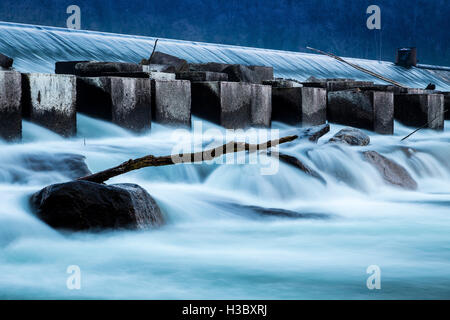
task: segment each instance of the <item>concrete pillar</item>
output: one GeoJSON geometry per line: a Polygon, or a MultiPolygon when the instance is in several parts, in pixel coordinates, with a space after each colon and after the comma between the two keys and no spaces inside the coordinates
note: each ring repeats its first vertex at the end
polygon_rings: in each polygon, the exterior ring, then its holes
{"type": "Polygon", "coordinates": [[[450,120],[450,92],[445,92],[444,95],[444,110],[446,110],[444,117],[445,120],[450,120]]]}
{"type": "Polygon", "coordinates": [[[33,73],[31,74],[22,74],[22,110],[24,118],[49,129],[65,137],[70,137],[76,135],[76,76],[67,75],[43,74],[33,73]]]}
{"type": "Polygon", "coordinates": [[[151,81],[148,79],[113,77],[95,77],[93,78],[78,78],[78,90],[77,105],[78,111],[88,115],[110,121],[122,127],[136,132],[140,132],[151,128],[151,81]]]}
{"type": "Polygon", "coordinates": [[[21,75],[19,72],[11,71],[0,71],[0,138],[9,141],[21,140],[22,134],[22,123],[21,100],[22,89],[21,82],[21,75]]]}
{"type": "Polygon", "coordinates": [[[270,128],[271,124],[272,114],[272,87],[267,85],[252,84],[251,105],[251,127],[257,127],[270,128]]]}
{"type": "Polygon", "coordinates": [[[373,91],[348,90],[344,91],[328,92],[327,118],[331,122],[369,130],[382,134],[393,134],[394,98],[393,92],[373,91]]]}
{"type": "Polygon", "coordinates": [[[176,73],[176,78],[180,80],[199,81],[228,81],[228,75],[225,73],[216,72],[204,71],[191,71],[187,72],[176,73]]]}
{"type": "Polygon", "coordinates": [[[169,81],[151,80],[152,100],[152,119],[156,122],[168,125],[179,126],[191,126],[191,83],[187,80],[175,80],[169,81]]]}
{"type": "Polygon", "coordinates": [[[193,114],[212,122],[221,125],[226,128],[232,129],[245,128],[251,126],[251,106],[252,88],[251,84],[235,82],[192,82],[192,110],[193,114]]]}
{"type": "Polygon", "coordinates": [[[429,123],[428,128],[438,130],[443,130],[444,126],[444,94],[397,94],[395,97],[395,118],[407,126],[416,127],[424,126],[427,122],[429,123]]]}
{"type": "Polygon", "coordinates": [[[272,120],[282,122],[293,125],[310,126],[320,125],[326,123],[326,90],[321,88],[305,87],[283,87],[279,88],[275,87],[272,90],[272,120]]]}

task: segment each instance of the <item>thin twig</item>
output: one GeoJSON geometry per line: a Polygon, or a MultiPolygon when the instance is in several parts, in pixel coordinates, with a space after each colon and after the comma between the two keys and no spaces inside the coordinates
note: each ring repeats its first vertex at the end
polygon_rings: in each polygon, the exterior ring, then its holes
{"type": "Polygon", "coordinates": [[[150,57],[148,61],[149,61],[149,64],[151,64],[152,56],[153,58],[157,45],[159,39],[156,39],[153,49],[153,50],[150,57]]]}

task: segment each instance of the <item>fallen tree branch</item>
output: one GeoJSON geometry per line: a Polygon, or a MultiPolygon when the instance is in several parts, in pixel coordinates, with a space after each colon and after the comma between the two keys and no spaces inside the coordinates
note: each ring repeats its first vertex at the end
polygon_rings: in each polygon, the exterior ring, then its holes
{"type": "Polygon", "coordinates": [[[315,51],[321,54],[326,55],[346,64],[358,70],[371,75],[386,82],[393,84],[398,87],[405,88],[403,85],[391,79],[385,77],[376,73],[366,69],[358,65],[349,62],[336,55],[329,53],[316,49],[309,47],[307,47],[307,49],[315,51]]]}
{"type": "Polygon", "coordinates": [[[427,122],[427,123],[420,127],[415,130],[408,135],[404,137],[404,138],[400,140],[403,141],[407,139],[414,134],[422,129],[423,129],[429,126],[429,124],[433,122],[437,119],[443,114],[445,115],[445,113],[449,110],[445,110],[441,115],[441,113],[432,120],[427,122]]]}
{"type": "Polygon", "coordinates": [[[139,169],[149,167],[155,167],[173,165],[183,163],[192,163],[208,161],[229,153],[235,153],[243,151],[247,151],[251,153],[263,150],[269,149],[280,144],[290,142],[298,138],[298,136],[289,136],[259,144],[250,144],[242,142],[231,142],[219,147],[200,152],[156,157],[151,155],[136,159],[132,159],[117,166],[88,176],[77,179],[83,181],[87,181],[99,183],[103,183],[112,178],[139,169]]]}

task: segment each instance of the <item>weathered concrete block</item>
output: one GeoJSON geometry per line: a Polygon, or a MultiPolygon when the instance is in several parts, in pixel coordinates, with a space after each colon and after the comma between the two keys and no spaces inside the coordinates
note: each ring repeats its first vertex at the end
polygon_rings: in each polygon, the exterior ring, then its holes
{"type": "Polygon", "coordinates": [[[90,61],[60,61],[55,63],[55,73],[58,74],[76,75],[75,66],[79,63],[87,63],[90,61]]]}
{"type": "Polygon", "coordinates": [[[326,123],[326,90],[319,88],[294,87],[292,88],[272,88],[272,121],[279,121],[293,125],[310,126],[320,125],[326,123]]]}
{"type": "Polygon", "coordinates": [[[374,82],[362,81],[356,81],[352,79],[317,79],[314,81],[307,81],[302,83],[304,87],[312,87],[328,89],[326,90],[329,92],[347,90],[358,88],[361,88],[374,86],[374,82]]]}
{"type": "Polygon", "coordinates": [[[233,82],[192,82],[192,113],[202,118],[220,125],[226,128],[232,129],[245,128],[251,126],[251,110],[252,88],[252,84],[233,82]]]}
{"type": "Polygon", "coordinates": [[[327,118],[331,122],[352,126],[353,127],[367,129],[382,134],[393,134],[394,96],[392,92],[348,90],[344,91],[328,92],[327,118]]]}
{"type": "Polygon", "coordinates": [[[267,85],[252,84],[251,105],[251,126],[256,127],[263,127],[268,128],[271,126],[272,110],[272,87],[267,85]]]}
{"type": "Polygon", "coordinates": [[[11,68],[13,64],[14,60],[11,58],[7,56],[0,53],[0,67],[7,69],[11,68]]]}
{"type": "Polygon", "coordinates": [[[444,95],[444,110],[446,111],[444,116],[445,120],[450,120],[450,92],[445,92],[444,95]]]}
{"type": "Polygon", "coordinates": [[[180,80],[199,81],[228,81],[228,75],[225,73],[214,72],[206,71],[191,71],[187,72],[176,73],[176,78],[180,80]]]}
{"type": "Polygon", "coordinates": [[[425,125],[428,121],[428,128],[438,130],[443,130],[444,126],[444,94],[399,94],[395,96],[395,118],[407,126],[418,127],[425,125]]]}
{"type": "Polygon", "coordinates": [[[303,87],[303,86],[299,81],[288,79],[284,79],[278,78],[276,79],[263,81],[264,86],[265,85],[269,85],[276,88],[286,88],[303,87]]]}
{"type": "Polygon", "coordinates": [[[138,73],[143,71],[142,66],[133,63],[113,62],[81,62],[76,64],[75,65],[75,75],[83,77],[96,77],[109,76],[113,73],[128,73],[126,74],[134,73],[138,73]]]}
{"type": "Polygon", "coordinates": [[[228,81],[245,82],[259,84],[266,80],[273,80],[273,68],[269,67],[257,66],[247,66],[241,65],[235,64],[237,65],[230,65],[221,72],[228,74],[228,81]]]}
{"type": "Polygon", "coordinates": [[[152,100],[152,119],[156,122],[168,125],[179,126],[191,126],[191,83],[187,80],[177,80],[167,81],[151,80],[152,100]]]}
{"type": "Polygon", "coordinates": [[[36,123],[65,137],[75,136],[76,132],[76,98],[77,94],[76,89],[76,76],[67,75],[43,74],[34,73],[30,74],[22,74],[22,110],[24,118],[36,123]]]}
{"type": "Polygon", "coordinates": [[[78,78],[77,84],[77,105],[78,111],[88,115],[110,121],[124,128],[137,132],[150,129],[151,125],[151,83],[149,79],[110,77],[96,77],[92,78],[78,78]]]}
{"type": "Polygon", "coordinates": [[[189,71],[205,71],[221,73],[226,73],[228,77],[228,81],[233,82],[244,82],[260,84],[264,81],[273,79],[273,68],[264,66],[248,66],[236,64],[230,64],[218,63],[210,62],[212,63],[194,64],[189,64],[189,71]]]}
{"type": "Polygon", "coordinates": [[[144,65],[151,64],[149,65],[156,64],[171,66],[175,69],[175,72],[180,72],[187,71],[189,70],[189,66],[186,60],[164,53],[157,51],[156,51],[151,58],[151,61],[142,61],[145,62],[149,62],[147,63],[143,63],[144,65]]]}
{"type": "Polygon", "coordinates": [[[0,138],[4,139],[8,141],[20,140],[22,135],[22,122],[21,99],[22,90],[21,81],[21,75],[19,72],[11,71],[0,71],[0,138]]]}
{"type": "Polygon", "coordinates": [[[175,67],[170,65],[156,64],[150,64],[148,65],[142,65],[143,71],[146,72],[156,72],[171,73],[175,73],[176,71],[175,67]]]}

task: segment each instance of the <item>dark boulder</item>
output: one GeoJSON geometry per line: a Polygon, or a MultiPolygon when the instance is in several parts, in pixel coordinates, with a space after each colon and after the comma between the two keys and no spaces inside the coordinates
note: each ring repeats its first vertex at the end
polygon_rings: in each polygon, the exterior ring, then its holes
{"type": "Polygon", "coordinates": [[[7,56],[0,53],[0,67],[7,69],[10,69],[12,67],[14,60],[11,58],[7,56]]]}
{"type": "Polygon", "coordinates": [[[359,129],[351,128],[346,128],[341,130],[336,134],[329,140],[329,143],[342,143],[347,144],[353,146],[367,146],[370,142],[370,137],[359,129]]]}
{"type": "Polygon", "coordinates": [[[416,182],[407,171],[407,170],[400,165],[394,161],[389,159],[374,151],[363,152],[364,159],[374,166],[388,184],[400,187],[405,189],[412,190],[416,190],[418,186],[416,182]]]}
{"type": "Polygon", "coordinates": [[[35,153],[33,154],[27,154],[22,157],[21,162],[23,163],[23,167],[32,171],[41,172],[58,172],[71,179],[74,179],[86,176],[92,174],[85,162],[85,157],[82,155],[66,153],[59,153],[55,154],[45,153],[35,153]]]}
{"type": "Polygon", "coordinates": [[[189,66],[186,60],[164,53],[157,51],[156,51],[151,58],[151,61],[147,61],[151,64],[156,64],[170,66],[174,68],[176,73],[177,72],[184,72],[189,71],[189,66]]]}
{"type": "Polygon", "coordinates": [[[98,231],[109,229],[144,229],[153,226],[161,226],[164,222],[164,218],[159,207],[154,200],[144,189],[137,185],[131,184],[106,185],[83,181],[73,181],[67,183],[51,185],[32,195],[30,200],[31,206],[38,217],[53,228],[77,231],[89,230],[98,231]]]}

